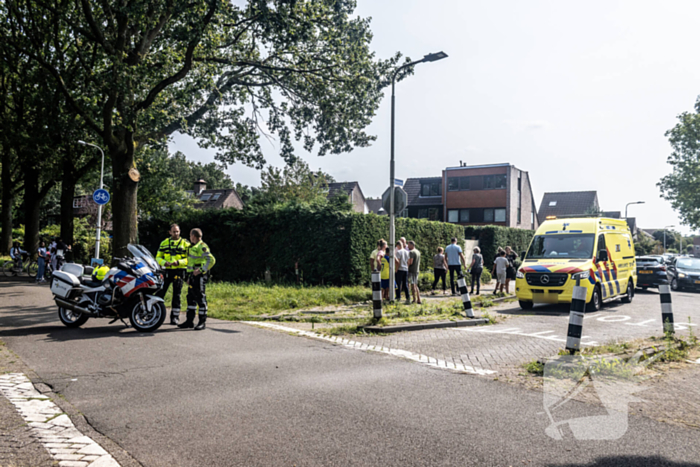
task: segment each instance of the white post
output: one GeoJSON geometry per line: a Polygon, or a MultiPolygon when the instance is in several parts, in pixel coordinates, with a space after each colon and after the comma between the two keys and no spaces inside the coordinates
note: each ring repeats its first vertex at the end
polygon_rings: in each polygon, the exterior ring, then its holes
{"type": "MultiPolygon", "coordinates": [[[[100,244],[101,234],[101,218],[102,206],[101,203],[98,207],[98,212],[97,225],[96,236],[95,259],[99,259],[100,244]]],[[[102,159],[101,163],[100,184],[100,189],[103,189],[103,183],[104,161],[104,153],[102,149],[98,146],[93,144],[82,141],[77,141],[81,144],[91,146],[97,148],[101,153],[102,159]]]]}

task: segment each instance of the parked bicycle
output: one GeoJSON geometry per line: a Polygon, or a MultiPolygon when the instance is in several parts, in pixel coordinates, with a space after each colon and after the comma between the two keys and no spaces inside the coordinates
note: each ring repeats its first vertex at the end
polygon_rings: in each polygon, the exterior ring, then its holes
{"type": "Polygon", "coordinates": [[[14,260],[10,260],[5,262],[2,267],[3,273],[6,277],[19,276],[25,274],[31,277],[35,278],[38,272],[38,264],[34,261],[27,261],[30,256],[26,253],[22,253],[22,262],[23,266],[20,268],[14,260]]]}

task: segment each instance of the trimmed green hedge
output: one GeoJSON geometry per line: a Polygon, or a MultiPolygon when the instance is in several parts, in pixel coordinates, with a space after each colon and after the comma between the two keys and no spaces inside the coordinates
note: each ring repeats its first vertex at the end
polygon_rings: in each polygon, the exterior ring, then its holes
{"type": "Polygon", "coordinates": [[[465,227],[465,239],[473,238],[479,240],[479,246],[484,259],[484,268],[490,271],[496,256],[499,247],[504,248],[509,245],[519,257],[522,251],[527,250],[535,232],[531,230],[504,227],[500,226],[486,225],[488,226],[473,226],[465,227]]]}
{"type": "MultiPolygon", "coordinates": [[[[388,239],[389,219],[372,214],[334,211],[328,208],[303,205],[286,205],[257,210],[184,210],[141,221],[139,225],[139,241],[155,254],[161,241],[167,238],[170,223],[179,223],[184,238],[189,238],[189,230],[197,226],[202,229],[205,241],[210,247],[217,261],[213,273],[217,280],[238,281],[251,281],[262,280],[267,269],[275,281],[296,281],[295,265],[298,261],[302,282],[310,284],[356,285],[369,282],[369,256],[379,238],[388,239]]],[[[423,254],[423,261],[428,261],[439,246],[446,246],[454,235],[463,241],[463,229],[455,225],[424,220],[400,218],[396,222],[397,238],[402,236],[414,240],[423,254]]]]}

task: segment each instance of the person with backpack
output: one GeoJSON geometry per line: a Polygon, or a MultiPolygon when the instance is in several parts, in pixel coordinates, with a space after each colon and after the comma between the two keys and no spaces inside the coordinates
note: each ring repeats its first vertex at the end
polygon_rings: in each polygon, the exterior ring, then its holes
{"type": "Polygon", "coordinates": [[[506,256],[505,256],[509,263],[506,272],[506,281],[505,285],[506,293],[509,293],[509,287],[510,281],[514,281],[516,278],[516,265],[517,256],[510,246],[506,246],[505,250],[506,256]]]}

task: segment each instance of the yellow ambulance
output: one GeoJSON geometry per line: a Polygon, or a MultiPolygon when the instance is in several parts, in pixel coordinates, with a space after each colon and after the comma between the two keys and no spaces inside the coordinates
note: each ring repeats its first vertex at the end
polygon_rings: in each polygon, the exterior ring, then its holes
{"type": "Polygon", "coordinates": [[[571,303],[573,287],[579,279],[580,285],[587,288],[586,311],[598,311],[605,302],[621,298],[626,304],[632,301],[637,281],[635,251],[631,233],[626,220],[596,217],[582,218],[548,218],[537,230],[527,252],[523,252],[523,262],[517,273],[516,284],[516,294],[522,309],[531,309],[535,303],[571,303]]]}

